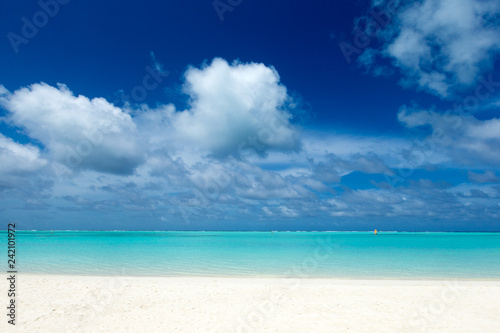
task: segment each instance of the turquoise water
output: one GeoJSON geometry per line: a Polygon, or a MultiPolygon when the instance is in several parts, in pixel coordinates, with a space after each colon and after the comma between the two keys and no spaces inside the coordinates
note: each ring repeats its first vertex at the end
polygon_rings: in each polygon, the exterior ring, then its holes
{"type": "MultiPolygon", "coordinates": [[[[16,261],[18,273],[78,274],[83,275],[190,276],[250,276],[368,278],[435,278],[500,279],[500,233],[404,233],[394,232],[380,233],[376,236],[367,232],[126,232],[119,231],[109,232],[58,231],[51,232],[31,231],[17,231],[16,261]]],[[[6,272],[7,256],[7,236],[4,230],[0,238],[0,249],[5,249],[5,259],[2,264],[6,272]]]]}

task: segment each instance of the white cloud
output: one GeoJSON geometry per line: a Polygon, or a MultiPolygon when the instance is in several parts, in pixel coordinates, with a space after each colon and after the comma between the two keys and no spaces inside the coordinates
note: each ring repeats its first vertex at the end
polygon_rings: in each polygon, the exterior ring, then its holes
{"type": "Polygon", "coordinates": [[[500,2],[496,0],[424,0],[416,2],[410,2],[398,8],[389,26],[385,27],[381,33],[382,39],[385,43],[379,54],[393,59],[394,65],[400,68],[406,77],[403,81],[404,85],[414,85],[441,97],[449,97],[462,88],[474,85],[479,75],[492,68],[495,57],[500,51],[500,28],[498,14],[500,10],[500,2]]]}
{"type": "Polygon", "coordinates": [[[173,125],[183,138],[209,150],[215,156],[238,155],[245,151],[251,150],[258,153],[262,153],[267,150],[297,151],[300,147],[298,128],[290,124],[291,115],[287,109],[287,104],[290,100],[285,87],[279,83],[279,75],[274,68],[255,63],[244,64],[235,62],[230,66],[225,60],[216,58],[210,65],[200,69],[190,68],[185,74],[186,79],[185,90],[191,97],[190,109],[175,114],[173,125]]]}
{"type": "Polygon", "coordinates": [[[41,158],[39,148],[32,145],[23,145],[15,142],[11,139],[6,137],[0,133],[0,175],[4,176],[11,175],[19,175],[32,173],[47,165],[47,161],[45,159],[41,158]]]}
{"type": "Polygon", "coordinates": [[[265,206],[261,208],[263,209],[262,210],[266,216],[270,217],[274,215],[269,209],[269,208],[265,206]]]}
{"type": "MultiPolygon", "coordinates": [[[[412,142],[406,138],[385,136],[376,136],[348,135],[332,133],[327,134],[323,133],[312,134],[309,132],[304,132],[303,145],[303,151],[300,155],[304,160],[311,159],[316,163],[325,163],[326,167],[333,165],[328,160],[328,156],[333,155],[343,162],[331,170],[343,175],[353,171],[360,171],[370,173],[380,172],[381,173],[390,174],[389,168],[396,168],[400,166],[401,162],[400,158],[404,150],[408,149],[412,146],[412,142]],[[373,168],[369,169],[367,162],[374,157],[377,157],[379,166],[377,171],[373,168]],[[383,169],[379,168],[382,161],[387,167],[383,169]]],[[[440,158],[436,156],[432,158],[432,162],[440,158]]]]}
{"type": "Polygon", "coordinates": [[[392,170],[388,167],[382,159],[372,152],[367,152],[364,154],[357,153],[351,155],[347,158],[340,158],[336,155],[332,154],[327,155],[326,160],[330,170],[336,170],[340,174],[345,174],[350,173],[355,171],[359,171],[368,174],[380,174],[391,175],[393,174],[392,170]]]}
{"type": "MultiPolygon", "coordinates": [[[[20,199],[24,204],[21,205],[22,209],[34,209],[36,208],[43,209],[48,206],[42,201],[45,201],[47,193],[50,193],[53,183],[45,174],[48,166],[48,161],[42,157],[41,153],[38,147],[28,144],[20,144],[0,133],[0,196],[2,199],[11,200],[15,198],[20,199]]],[[[12,202],[7,206],[12,207],[12,202]]]]}
{"type": "Polygon", "coordinates": [[[258,63],[238,63],[229,64],[224,60],[216,57],[211,64],[198,68],[190,67],[185,74],[184,90],[191,97],[187,110],[177,110],[173,104],[159,106],[153,110],[144,105],[140,110],[131,110],[136,116],[134,120],[152,150],[167,149],[171,154],[175,152],[183,154],[182,158],[187,161],[194,161],[201,156],[210,155],[217,158],[225,158],[229,156],[251,158],[255,155],[263,156],[270,152],[298,152],[301,147],[299,127],[291,123],[292,117],[291,111],[295,105],[284,86],[279,82],[279,75],[275,69],[258,63]]]}
{"type": "Polygon", "coordinates": [[[494,166],[500,166],[500,130],[500,119],[496,118],[485,120],[479,120],[472,116],[464,116],[456,114],[440,114],[434,111],[422,110],[416,110],[411,108],[403,107],[398,114],[398,119],[409,128],[427,125],[431,126],[433,133],[429,138],[430,143],[435,147],[443,147],[450,158],[462,164],[473,166],[481,166],[485,165],[494,166]]]}
{"type": "Polygon", "coordinates": [[[282,216],[291,218],[296,217],[298,216],[297,212],[294,210],[285,206],[279,206],[279,210],[280,210],[282,216]]]}
{"type": "Polygon", "coordinates": [[[130,115],[101,98],[90,99],[84,96],[76,96],[64,85],[60,85],[56,88],[43,83],[31,85],[27,88],[22,88],[12,93],[4,91],[0,100],[0,104],[9,111],[7,119],[10,123],[22,128],[30,138],[37,140],[42,143],[54,160],[73,168],[91,169],[106,172],[124,174],[132,172],[136,166],[140,164],[143,159],[143,154],[138,139],[136,127],[130,115]]]}

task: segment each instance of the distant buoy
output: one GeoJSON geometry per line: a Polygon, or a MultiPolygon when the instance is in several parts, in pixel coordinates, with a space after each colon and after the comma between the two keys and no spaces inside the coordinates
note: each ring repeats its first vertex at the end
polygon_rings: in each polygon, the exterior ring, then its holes
{"type": "Polygon", "coordinates": [[[377,235],[378,232],[376,228],[374,231],[375,236],[376,235],[377,235]]]}

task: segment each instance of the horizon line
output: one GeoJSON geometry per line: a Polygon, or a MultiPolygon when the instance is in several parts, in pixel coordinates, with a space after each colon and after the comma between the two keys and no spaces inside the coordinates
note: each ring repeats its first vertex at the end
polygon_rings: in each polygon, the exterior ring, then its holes
{"type": "MultiPolygon", "coordinates": [[[[79,232],[77,231],[86,232],[270,232],[274,233],[281,232],[374,232],[375,229],[371,230],[137,230],[107,229],[103,230],[67,229],[39,229],[41,230],[33,229],[17,229],[14,231],[49,232],[79,232]]],[[[485,230],[441,230],[437,231],[427,230],[422,231],[400,230],[384,230],[376,229],[378,233],[406,233],[404,232],[413,233],[488,233],[500,233],[500,230],[487,231],[485,230]]],[[[0,231],[8,232],[8,229],[0,229],[0,231]]]]}

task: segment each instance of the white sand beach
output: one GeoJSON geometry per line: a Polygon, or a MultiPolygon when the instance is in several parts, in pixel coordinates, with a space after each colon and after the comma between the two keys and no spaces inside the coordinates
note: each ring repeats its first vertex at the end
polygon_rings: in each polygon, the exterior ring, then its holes
{"type": "MultiPolygon", "coordinates": [[[[116,277],[37,275],[19,275],[18,279],[17,316],[15,328],[7,324],[7,318],[4,313],[0,331],[5,332],[222,332],[453,332],[497,332],[500,325],[500,281],[339,280],[333,279],[289,279],[255,278],[191,277],[116,277]]],[[[8,303],[7,295],[2,293],[3,305],[8,303]]]]}

